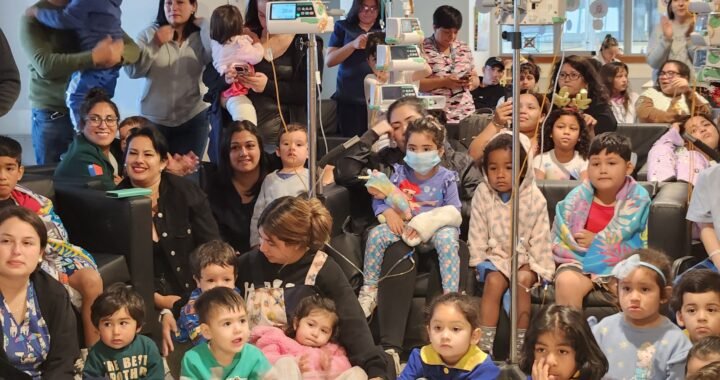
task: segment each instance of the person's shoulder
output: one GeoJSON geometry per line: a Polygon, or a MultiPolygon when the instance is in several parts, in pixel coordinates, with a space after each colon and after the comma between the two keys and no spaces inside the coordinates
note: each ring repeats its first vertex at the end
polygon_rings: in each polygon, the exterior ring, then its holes
{"type": "Polygon", "coordinates": [[[43,296],[47,296],[47,299],[54,299],[58,297],[62,298],[67,296],[67,292],[64,286],[49,274],[43,270],[37,270],[30,275],[30,278],[36,290],[36,294],[43,296]]]}

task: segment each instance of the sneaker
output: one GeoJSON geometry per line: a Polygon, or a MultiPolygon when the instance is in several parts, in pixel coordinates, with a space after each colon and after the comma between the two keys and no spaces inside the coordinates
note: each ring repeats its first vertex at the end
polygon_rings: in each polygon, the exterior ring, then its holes
{"type": "Polygon", "coordinates": [[[358,300],[366,318],[369,318],[372,314],[377,305],[377,297],[378,291],[377,286],[362,286],[358,296],[358,300]]]}
{"type": "Polygon", "coordinates": [[[392,349],[386,349],[385,352],[392,358],[397,376],[399,376],[403,368],[402,367],[400,362],[400,358],[398,352],[394,349],[390,348],[392,349]]]}

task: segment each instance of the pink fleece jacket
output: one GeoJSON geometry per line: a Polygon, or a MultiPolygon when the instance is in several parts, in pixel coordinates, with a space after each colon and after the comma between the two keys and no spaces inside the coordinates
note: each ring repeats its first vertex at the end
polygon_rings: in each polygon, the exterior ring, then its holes
{"type": "Polygon", "coordinates": [[[285,356],[291,356],[298,360],[305,355],[310,365],[311,371],[303,373],[303,380],[328,380],[333,379],[352,367],[343,348],[337,344],[329,343],[320,348],[304,346],[286,335],[281,329],[271,326],[257,326],[251,330],[250,342],[259,348],[265,355],[270,363],[274,365],[277,360],[285,356]],[[327,371],[323,371],[322,366],[324,356],[329,356],[329,367],[327,371]]]}

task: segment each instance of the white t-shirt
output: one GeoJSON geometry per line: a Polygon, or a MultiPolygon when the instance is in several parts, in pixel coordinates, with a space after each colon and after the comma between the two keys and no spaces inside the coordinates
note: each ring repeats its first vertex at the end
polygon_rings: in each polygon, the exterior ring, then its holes
{"type": "Polygon", "coordinates": [[[582,158],[582,156],[576,150],[572,159],[566,163],[560,163],[556,157],[553,149],[533,158],[533,168],[534,168],[545,173],[545,179],[552,180],[570,180],[572,179],[579,180],[582,172],[587,170],[588,161],[582,158]]]}

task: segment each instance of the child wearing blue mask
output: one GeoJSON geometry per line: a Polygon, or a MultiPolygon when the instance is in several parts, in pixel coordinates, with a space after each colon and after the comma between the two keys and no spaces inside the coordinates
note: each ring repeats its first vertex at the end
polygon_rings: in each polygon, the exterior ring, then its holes
{"type": "Polygon", "coordinates": [[[459,284],[460,262],[458,258],[460,214],[461,203],[459,198],[457,185],[458,177],[457,173],[441,166],[441,157],[444,153],[445,127],[433,116],[425,116],[410,123],[405,131],[406,151],[404,163],[394,164],[394,172],[390,178],[391,182],[405,192],[412,209],[412,218],[408,221],[404,220],[404,216],[386,204],[383,200],[375,199],[373,205],[375,215],[386,221],[370,230],[366,246],[363,271],[364,283],[360,291],[359,301],[367,318],[370,316],[377,305],[378,283],[380,279],[380,270],[385,250],[392,244],[402,239],[411,246],[417,245],[420,241],[432,243],[438,253],[443,289],[445,293],[458,291],[459,284]]]}

